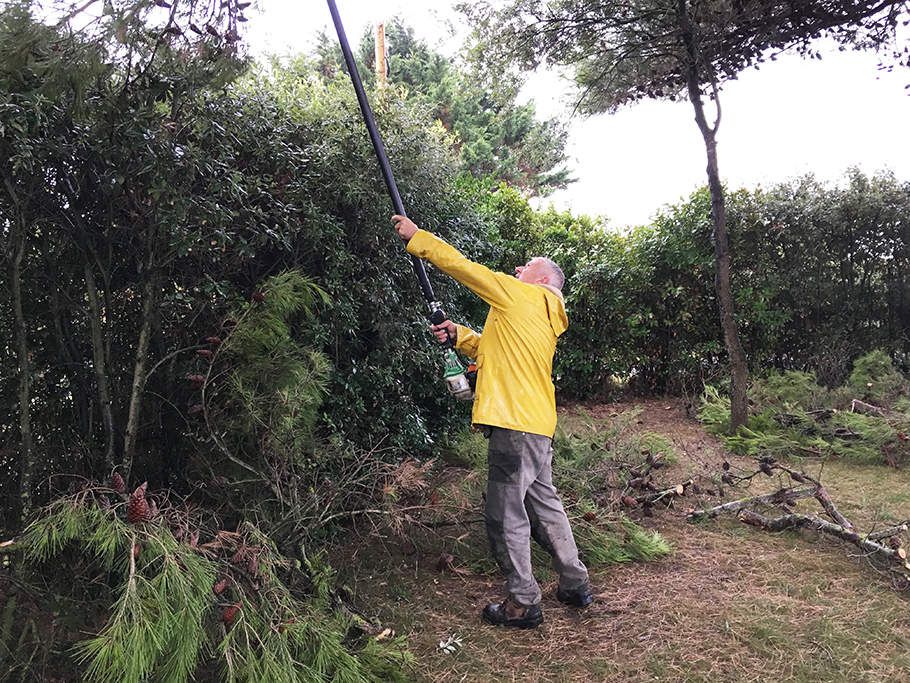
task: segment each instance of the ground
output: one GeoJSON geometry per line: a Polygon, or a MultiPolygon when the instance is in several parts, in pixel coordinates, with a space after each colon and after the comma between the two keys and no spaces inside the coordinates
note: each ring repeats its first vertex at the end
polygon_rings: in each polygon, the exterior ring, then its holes
{"type": "MultiPolygon", "coordinates": [[[[720,497],[685,497],[641,523],[658,531],[674,546],[670,557],[649,563],[591,568],[597,601],[584,612],[564,607],[554,599],[555,580],[543,569],[544,625],[533,631],[512,631],[482,624],[478,614],[485,603],[501,596],[501,580],[484,565],[482,524],[468,524],[441,535],[404,541],[391,534],[365,533],[344,558],[342,576],[365,613],[405,636],[415,657],[414,681],[910,681],[910,617],[906,593],[894,589],[888,577],[859,556],[854,547],[808,532],[766,533],[727,518],[692,525],[685,520],[686,508],[721,503],[720,497]],[[451,553],[457,572],[440,566],[440,553],[451,553]],[[454,637],[459,641],[450,654],[439,648],[440,642],[454,637]]],[[[736,466],[751,467],[751,461],[726,454],[720,442],[705,432],[679,399],[565,409],[559,419],[570,428],[583,415],[605,420],[630,410],[640,410],[633,428],[665,435],[674,445],[678,462],[660,471],[660,480],[671,485],[696,475],[716,477],[725,458],[736,466]]],[[[820,475],[840,509],[862,529],[910,516],[910,471],[837,462],[800,461],[794,465],[820,475]]],[[[761,478],[747,491],[725,491],[727,499],[766,492],[777,488],[772,480],[761,478]]],[[[815,502],[800,502],[800,508],[811,512],[815,502]]]]}

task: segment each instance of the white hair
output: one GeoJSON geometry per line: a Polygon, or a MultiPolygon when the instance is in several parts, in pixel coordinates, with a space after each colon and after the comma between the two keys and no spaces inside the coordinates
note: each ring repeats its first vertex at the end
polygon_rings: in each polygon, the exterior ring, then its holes
{"type": "Polygon", "coordinates": [[[548,284],[560,290],[562,290],[565,280],[565,276],[561,268],[552,260],[546,257],[539,257],[546,265],[550,271],[550,276],[548,284]]]}

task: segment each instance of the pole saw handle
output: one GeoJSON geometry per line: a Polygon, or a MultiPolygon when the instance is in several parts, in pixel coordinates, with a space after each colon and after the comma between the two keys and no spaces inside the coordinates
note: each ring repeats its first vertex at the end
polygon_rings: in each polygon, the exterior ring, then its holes
{"type": "MultiPolygon", "coordinates": [[[[448,319],[447,316],[442,308],[437,307],[433,309],[431,313],[427,317],[431,324],[436,325],[440,325],[448,319]]],[[[454,348],[455,344],[455,337],[450,332],[448,328],[445,329],[447,339],[443,342],[440,342],[448,348],[454,348]]]]}

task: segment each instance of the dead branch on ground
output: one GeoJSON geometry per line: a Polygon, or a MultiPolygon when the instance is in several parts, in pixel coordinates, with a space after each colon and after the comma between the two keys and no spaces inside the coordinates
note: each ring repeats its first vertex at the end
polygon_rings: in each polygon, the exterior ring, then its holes
{"type": "Polygon", "coordinates": [[[772,458],[766,456],[759,459],[757,471],[742,475],[731,475],[729,464],[725,462],[722,480],[731,485],[750,483],[760,473],[770,477],[776,473],[805,486],[801,488],[785,486],[769,494],[747,497],[705,509],[689,511],[687,519],[691,522],[715,518],[723,514],[735,514],[741,522],[771,532],[802,528],[811,529],[843,540],[859,548],[869,560],[886,564],[903,578],[905,586],[910,579],[910,562],[901,535],[910,528],[910,520],[864,534],[857,531],[855,525],[840,512],[827,490],[818,479],[777,462],[772,458]],[[793,512],[797,499],[814,498],[831,521],[812,514],[802,514],[793,512]],[[759,511],[765,508],[778,508],[784,511],[780,516],[772,517],[759,511]]]}

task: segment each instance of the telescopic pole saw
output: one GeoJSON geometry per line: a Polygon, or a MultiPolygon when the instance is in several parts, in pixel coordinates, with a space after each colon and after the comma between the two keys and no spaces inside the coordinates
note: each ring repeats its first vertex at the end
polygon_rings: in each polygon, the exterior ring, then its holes
{"type": "MultiPolygon", "coordinates": [[[[382,139],[380,135],[342,24],[335,0],[327,0],[328,5],[347,67],[370,138],[396,215],[407,216],[395,181],[382,139]]],[[[452,348],[453,344],[450,338],[445,353],[445,367],[444,378],[450,391],[456,398],[470,400],[473,396],[473,391],[464,373],[464,369],[452,348]]],[[[445,321],[447,317],[440,302],[436,299],[422,260],[411,254],[411,263],[429,311],[428,318],[432,324],[439,324],[445,321]]]]}

